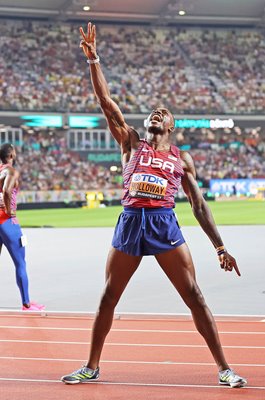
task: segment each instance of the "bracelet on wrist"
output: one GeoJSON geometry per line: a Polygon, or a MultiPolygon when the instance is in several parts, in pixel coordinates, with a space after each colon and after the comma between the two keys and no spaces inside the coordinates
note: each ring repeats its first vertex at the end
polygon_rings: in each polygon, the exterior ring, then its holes
{"type": "Polygon", "coordinates": [[[215,249],[217,252],[221,250],[224,250],[225,248],[225,246],[223,245],[221,246],[220,246],[215,249]]]}
{"type": "Polygon", "coordinates": [[[90,64],[95,64],[100,62],[100,59],[98,55],[95,59],[87,59],[87,63],[90,64]]]}
{"type": "Polygon", "coordinates": [[[225,253],[226,251],[225,246],[220,246],[215,249],[217,253],[218,257],[219,256],[225,253]]]}

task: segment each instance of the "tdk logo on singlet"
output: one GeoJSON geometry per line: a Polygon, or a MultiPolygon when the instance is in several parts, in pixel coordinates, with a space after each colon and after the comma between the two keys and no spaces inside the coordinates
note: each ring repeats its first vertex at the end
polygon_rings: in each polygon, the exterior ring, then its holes
{"type": "Polygon", "coordinates": [[[168,161],[164,161],[163,159],[157,158],[148,157],[147,161],[144,161],[144,156],[142,155],[139,162],[141,166],[150,166],[153,168],[160,168],[164,170],[169,170],[169,172],[173,174],[174,172],[174,165],[172,162],[168,161]]]}
{"type": "MultiPolygon", "coordinates": [[[[139,175],[141,180],[144,182],[153,183],[158,184],[162,186],[164,185],[165,179],[158,177],[157,177],[153,175],[145,174],[141,173],[143,174],[139,175]]],[[[137,175],[134,180],[136,181],[140,179],[137,179],[137,175]]]]}

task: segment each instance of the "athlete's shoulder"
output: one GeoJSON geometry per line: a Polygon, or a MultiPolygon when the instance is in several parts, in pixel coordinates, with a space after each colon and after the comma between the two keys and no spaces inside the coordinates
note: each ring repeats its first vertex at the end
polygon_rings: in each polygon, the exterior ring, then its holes
{"type": "Polygon", "coordinates": [[[186,160],[192,160],[192,157],[190,153],[186,151],[180,150],[178,151],[180,151],[180,155],[181,159],[186,160]]]}
{"type": "Polygon", "coordinates": [[[0,165],[0,171],[1,177],[3,177],[9,175],[15,176],[17,177],[19,176],[19,172],[14,167],[9,164],[4,164],[0,165]]]}
{"type": "Polygon", "coordinates": [[[140,136],[137,130],[132,126],[129,126],[128,124],[128,129],[127,127],[129,133],[131,134],[129,135],[133,135],[131,136],[138,140],[140,140],[140,136]]]}
{"type": "Polygon", "coordinates": [[[172,153],[177,157],[180,158],[180,156],[181,150],[176,145],[172,144],[171,144],[170,148],[172,153]]]}
{"type": "Polygon", "coordinates": [[[191,172],[194,176],[195,174],[195,168],[193,159],[191,155],[186,151],[180,151],[180,158],[182,162],[182,165],[184,172],[191,172]]]}
{"type": "Polygon", "coordinates": [[[134,129],[136,128],[129,126],[131,127],[128,127],[129,136],[130,140],[130,148],[133,149],[137,149],[139,146],[140,141],[140,137],[139,133],[134,129]]]}

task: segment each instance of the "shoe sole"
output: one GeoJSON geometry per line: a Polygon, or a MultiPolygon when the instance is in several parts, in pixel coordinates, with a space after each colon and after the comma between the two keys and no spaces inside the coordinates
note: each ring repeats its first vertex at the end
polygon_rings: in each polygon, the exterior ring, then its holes
{"type": "Polygon", "coordinates": [[[232,384],[228,382],[220,382],[219,380],[219,385],[223,385],[230,386],[232,388],[239,388],[244,387],[247,383],[246,381],[238,382],[233,384],[232,382],[232,384]]]}
{"type": "Polygon", "coordinates": [[[62,379],[61,380],[63,383],[68,384],[80,384],[91,383],[91,382],[99,380],[99,377],[96,378],[95,378],[85,381],[78,381],[80,380],[72,381],[66,381],[62,379]]]}

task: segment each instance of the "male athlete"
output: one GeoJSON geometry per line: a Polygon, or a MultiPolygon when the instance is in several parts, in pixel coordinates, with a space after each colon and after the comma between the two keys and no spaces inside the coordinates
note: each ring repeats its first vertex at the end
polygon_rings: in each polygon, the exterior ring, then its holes
{"type": "Polygon", "coordinates": [[[26,270],[25,253],[26,238],[22,233],[16,217],[16,198],[18,190],[18,184],[19,172],[14,168],[16,157],[16,151],[12,144],[6,143],[1,146],[0,151],[0,159],[2,164],[0,164],[0,251],[4,243],[15,265],[16,271],[16,281],[20,291],[22,302],[22,310],[29,311],[39,311],[44,309],[44,306],[33,302],[30,302],[28,288],[28,278],[26,270]]]}
{"type": "Polygon", "coordinates": [[[127,125],[119,108],[111,98],[108,87],[100,66],[100,61],[96,51],[96,28],[89,23],[86,35],[80,27],[82,37],[81,46],[88,61],[94,91],[107,120],[111,133],[121,147],[124,185],[124,195],[122,201],[124,209],[118,220],[106,266],[106,285],[93,326],[90,355],[86,366],[68,375],[62,377],[62,382],[69,384],[86,383],[99,379],[99,362],[105,339],[111,327],[115,308],[127,284],[139,265],[143,255],[154,255],[161,267],[190,309],[197,329],[204,338],[214,358],[219,370],[219,384],[234,387],[242,387],[248,382],[231,370],[225,359],[219,339],[215,322],[196,282],[193,262],[173,211],[174,203],[174,196],[181,184],[191,204],[193,213],[208,236],[216,250],[221,267],[226,271],[235,270],[240,277],[240,273],[235,260],[226,250],[216,227],[211,213],[195,181],[195,170],[192,158],[188,153],[180,151],[177,147],[170,144],[170,138],[174,128],[174,118],[167,109],[160,107],[154,110],[147,119],[145,140],[140,140],[137,132],[127,125]]]}

